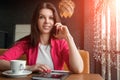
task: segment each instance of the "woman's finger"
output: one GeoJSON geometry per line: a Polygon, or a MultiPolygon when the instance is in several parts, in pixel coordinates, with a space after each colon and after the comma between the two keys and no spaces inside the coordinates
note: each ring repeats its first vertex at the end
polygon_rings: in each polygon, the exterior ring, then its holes
{"type": "Polygon", "coordinates": [[[61,26],[63,24],[59,23],[56,23],[55,26],[61,26]]]}
{"type": "Polygon", "coordinates": [[[39,69],[41,72],[46,72],[50,71],[50,68],[46,65],[41,65],[40,64],[39,69]]]}

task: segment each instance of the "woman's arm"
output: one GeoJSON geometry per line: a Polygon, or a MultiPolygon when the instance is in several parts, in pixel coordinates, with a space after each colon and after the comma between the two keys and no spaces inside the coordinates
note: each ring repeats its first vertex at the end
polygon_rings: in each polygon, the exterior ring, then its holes
{"type": "Polygon", "coordinates": [[[57,32],[55,36],[57,38],[62,38],[66,39],[67,42],[69,47],[69,54],[70,52],[69,57],[70,70],[75,73],[81,73],[82,72],[84,67],[82,58],[78,51],[78,50],[73,39],[73,38],[70,33],[67,27],[68,26],[63,25],[60,23],[56,23],[55,25],[57,28],[57,32]]]}
{"type": "Polygon", "coordinates": [[[83,65],[83,61],[81,55],[79,53],[78,49],[77,49],[73,39],[71,35],[68,35],[66,39],[68,43],[70,55],[69,53],[69,59],[70,69],[75,73],[81,73],[83,71],[83,67],[84,67],[83,65]]]}

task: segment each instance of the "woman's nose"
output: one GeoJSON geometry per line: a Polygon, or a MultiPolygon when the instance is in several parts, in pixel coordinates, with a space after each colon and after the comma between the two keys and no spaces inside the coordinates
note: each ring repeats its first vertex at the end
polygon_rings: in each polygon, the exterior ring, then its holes
{"type": "Polygon", "coordinates": [[[49,21],[48,17],[47,19],[46,17],[45,22],[48,23],[49,21]]]}

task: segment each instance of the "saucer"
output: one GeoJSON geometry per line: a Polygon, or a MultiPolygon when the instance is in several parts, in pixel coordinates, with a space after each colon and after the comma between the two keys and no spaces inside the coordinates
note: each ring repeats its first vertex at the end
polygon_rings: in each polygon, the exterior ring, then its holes
{"type": "Polygon", "coordinates": [[[4,75],[10,77],[16,77],[14,78],[19,77],[24,77],[32,73],[32,71],[24,70],[24,72],[23,73],[15,74],[11,72],[13,71],[10,70],[8,70],[1,73],[4,75]]]}

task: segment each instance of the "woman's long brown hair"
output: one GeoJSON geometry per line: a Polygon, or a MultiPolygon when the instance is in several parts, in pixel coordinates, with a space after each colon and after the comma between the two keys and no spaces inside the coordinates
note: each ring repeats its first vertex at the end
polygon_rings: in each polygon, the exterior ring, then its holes
{"type": "MultiPolygon", "coordinates": [[[[56,9],[55,6],[52,3],[49,3],[49,2],[39,3],[37,6],[34,12],[33,12],[32,21],[31,21],[31,34],[30,34],[30,39],[31,39],[30,43],[32,47],[36,46],[39,42],[40,41],[40,34],[41,32],[39,31],[39,29],[38,29],[38,18],[39,18],[39,11],[44,8],[51,9],[53,11],[53,15],[54,15],[54,21],[56,23],[56,22],[60,22],[60,18],[56,9]]],[[[54,32],[56,32],[53,30],[51,31],[51,36],[53,36],[54,32]]],[[[53,28],[54,29],[54,28],[53,28]]]]}

